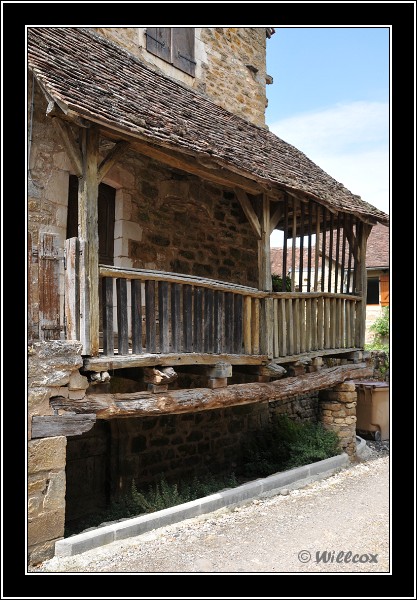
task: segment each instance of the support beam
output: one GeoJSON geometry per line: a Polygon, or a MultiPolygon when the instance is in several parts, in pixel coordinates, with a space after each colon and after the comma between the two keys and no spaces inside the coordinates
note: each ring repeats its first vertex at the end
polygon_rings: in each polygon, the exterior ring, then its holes
{"type": "Polygon", "coordinates": [[[82,131],[83,175],[79,180],[78,197],[78,216],[79,220],[78,229],[82,254],[80,263],[80,340],[83,344],[83,355],[97,356],[99,352],[99,271],[98,266],[99,252],[98,229],[98,182],[97,171],[99,136],[98,129],[93,126],[82,131]]]}
{"type": "Polygon", "coordinates": [[[364,348],[365,342],[367,290],[366,256],[368,238],[373,227],[362,222],[359,230],[360,234],[360,238],[357,245],[358,253],[357,267],[358,271],[357,281],[358,293],[362,298],[357,304],[356,321],[355,346],[357,347],[364,348]]]}
{"type": "Polygon", "coordinates": [[[260,225],[261,229],[261,236],[258,242],[259,270],[259,289],[268,292],[272,291],[271,269],[270,256],[270,201],[267,195],[263,193],[261,211],[261,221],[260,225]]]}
{"type": "Polygon", "coordinates": [[[257,238],[261,239],[262,235],[260,223],[253,207],[245,191],[239,188],[235,188],[235,194],[239,201],[246,216],[254,231],[257,238]]]}
{"type": "Polygon", "coordinates": [[[72,130],[69,124],[56,117],[53,117],[52,121],[60,136],[69,158],[76,177],[81,177],[83,173],[83,157],[72,130]]]}
{"type": "Polygon", "coordinates": [[[115,163],[119,161],[122,156],[126,153],[129,148],[129,143],[124,141],[116,143],[99,165],[98,172],[98,183],[100,183],[106,175],[110,169],[114,166],[115,163]]]}
{"type": "Polygon", "coordinates": [[[155,394],[148,392],[140,392],[125,394],[90,394],[79,400],[70,400],[61,396],[50,399],[50,403],[53,408],[71,411],[78,414],[95,413],[98,419],[106,419],[145,416],[158,416],[166,414],[178,414],[254,403],[274,401],[286,399],[308,392],[329,388],[350,379],[360,379],[372,377],[373,369],[364,363],[343,365],[296,377],[285,378],[268,383],[237,384],[215,389],[199,388],[180,390],[174,390],[161,394],[155,394]]]}
{"type": "Polygon", "coordinates": [[[270,217],[270,234],[273,234],[272,233],[280,221],[283,216],[284,212],[283,207],[281,202],[270,217]]]}
{"type": "Polygon", "coordinates": [[[65,414],[53,416],[32,416],[31,438],[33,439],[60,436],[69,436],[80,435],[92,429],[96,421],[96,414],[65,414]]]}

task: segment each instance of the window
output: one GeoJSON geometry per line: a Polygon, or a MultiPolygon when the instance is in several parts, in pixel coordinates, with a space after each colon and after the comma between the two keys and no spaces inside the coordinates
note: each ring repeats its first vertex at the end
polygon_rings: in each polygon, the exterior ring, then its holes
{"type": "Polygon", "coordinates": [[[378,304],[379,306],[379,278],[368,278],[367,283],[367,304],[378,304]]]}
{"type": "Polygon", "coordinates": [[[194,28],[147,28],[146,35],[146,49],[153,54],[184,72],[189,74],[195,76],[194,44],[195,38],[194,28]]]}

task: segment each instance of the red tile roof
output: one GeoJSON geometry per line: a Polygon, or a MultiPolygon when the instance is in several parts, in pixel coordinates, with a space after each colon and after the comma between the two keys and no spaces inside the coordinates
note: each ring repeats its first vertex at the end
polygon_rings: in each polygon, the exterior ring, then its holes
{"type": "Polygon", "coordinates": [[[161,74],[155,72],[127,51],[87,29],[67,27],[28,27],[28,64],[40,85],[52,98],[82,117],[117,131],[121,131],[154,144],[204,158],[208,156],[220,166],[264,184],[302,192],[328,206],[382,222],[388,222],[388,215],[353,194],[314,163],[307,156],[266,129],[257,126],[220,107],[201,94],[161,74]]]}
{"type": "MultiPolygon", "coordinates": [[[[366,268],[389,268],[389,228],[379,224],[373,227],[367,241],[366,268]]],[[[283,259],[283,247],[272,247],[270,251],[271,259],[271,273],[274,274],[282,275],[283,259]]],[[[291,268],[292,260],[292,241],[291,239],[287,249],[287,261],[286,259],[287,272],[291,268]]],[[[305,245],[303,248],[303,268],[307,268],[308,262],[308,249],[305,245]]],[[[300,248],[296,247],[295,252],[296,265],[299,265],[300,255],[300,248]]],[[[335,261],[336,257],[336,239],[333,240],[332,260],[335,261]]],[[[327,232],[326,237],[326,256],[329,256],[329,235],[327,232]]],[[[315,247],[313,244],[312,249],[312,255],[311,262],[314,267],[314,257],[315,247]]],[[[340,243],[339,252],[339,262],[340,264],[342,254],[341,245],[340,243]]],[[[321,257],[322,248],[320,243],[319,251],[321,257]]]]}
{"type": "Polygon", "coordinates": [[[389,228],[382,225],[375,225],[372,229],[367,242],[366,267],[369,268],[378,268],[376,267],[388,268],[390,263],[389,251],[390,249],[389,228]]]}

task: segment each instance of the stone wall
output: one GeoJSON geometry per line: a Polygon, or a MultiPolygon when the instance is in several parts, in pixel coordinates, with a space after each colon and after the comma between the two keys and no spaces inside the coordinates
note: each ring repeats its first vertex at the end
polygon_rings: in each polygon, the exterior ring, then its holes
{"type": "Polygon", "coordinates": [[[269,409],[271,417],[284,414],[299,422],[317,422],[318,418],[318,392],[311,394],[303,394],[293,398],[269,403],[269,409]]]}
{"type": "Polygon", "coordinates": [[[96,32],[126,49],[154,69],[184,84],[205,95],[211,100],[229,111],[261,127],[265,127],[266,89],[266,34],[265,27],[215,27],[195,28],[195,49],[196,71],[193,77],[146,51],[146,28],[92,28],[96,32]]]}
{"type": "Polygon", "coordinates": [[[118,487],[129,488],[133,476],[139,486],[151,481],[163,472],[169,481],[196,475],[201,477],[208,473],[229,473],[238,465],[240,445],[246,433],[250,431],[258,430],[268,423],[268,412],[266,404],[261,403],[215,410],[202,411],[180,415],[170,415],[158,417],[149,417],[138,419],[118,419],[111,422],[113,440],[117,440],[118,454],[118,487]]]}
{"type": "Polygon", "coordinates": [[[80,375],[79,369],[82,364],[81,354],[81,344],[77,342],[51,341],[47,342],[36,342],[28,348],[28,393],[27,404],[28,426],[28,452],[27,473],[28,495],[28,560],[32,564],[51,558],[54,554],[54,542],[64,536],[66,480],[65,474],[67,438],[63,436],[33,439],[31,428],[32,417],[36,415],[45,416],[54,414],[49,404],[49,399],[54,396],[61,395],[74,398],[84,394],[88,383],[86,378],[80,375]]]}
{"type": "Polygon", "coordinates": [[[55,542],[64,536],[65,510],[65,495],[66,485],[65,481],[66,443],[66,437],[60,436],[28,441],[28,559],[31,565],[53,557],[55,542]]]}

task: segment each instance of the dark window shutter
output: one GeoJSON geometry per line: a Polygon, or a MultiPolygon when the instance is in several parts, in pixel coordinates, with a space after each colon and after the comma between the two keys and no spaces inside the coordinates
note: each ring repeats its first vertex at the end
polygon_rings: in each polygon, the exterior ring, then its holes
{"type": "Polygon", "coordinates": [[[194,52],[195,40],[195,28],[172,28],[172,62],[174,66],[193,76],[195,75],[195,65],[196,65],[194,52]]]}
{"type": "Polygon", "coordinates": [[[147,28],[146,35],[146,49],[151,53],[170,63],[171,61],[171,28],[147,28]]]}

